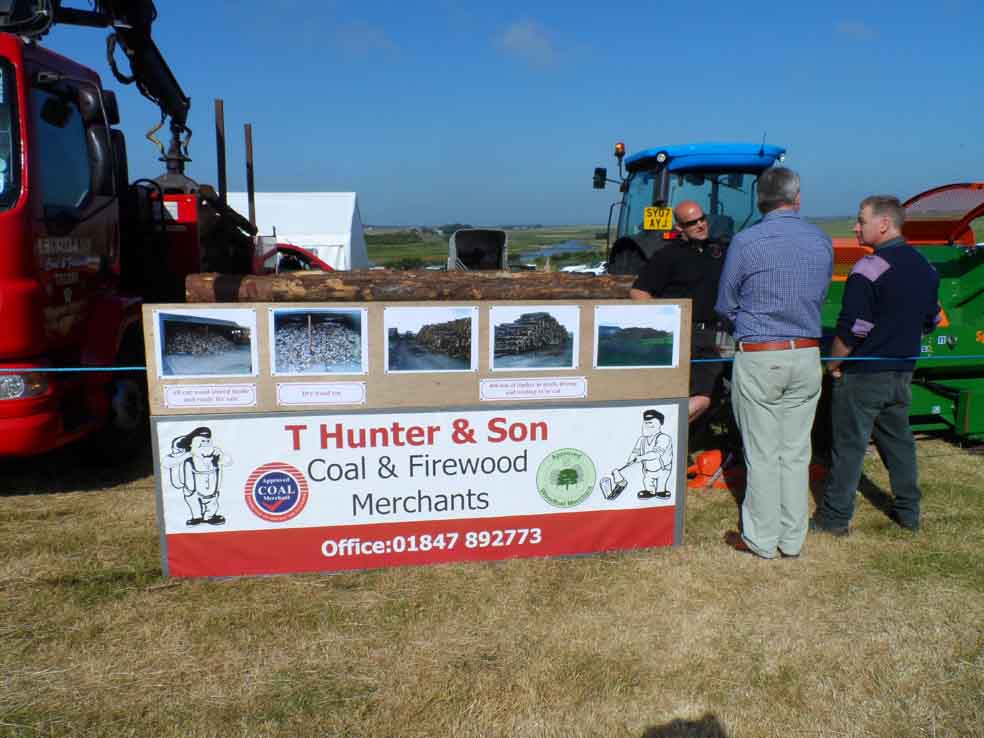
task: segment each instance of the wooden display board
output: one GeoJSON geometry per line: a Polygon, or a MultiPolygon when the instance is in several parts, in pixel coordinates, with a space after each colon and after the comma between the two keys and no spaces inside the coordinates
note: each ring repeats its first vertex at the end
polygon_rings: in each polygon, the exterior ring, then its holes
{"type": "Polygon", "coordinates": [[[173,576],[220,576],[351,569],[525,556],[565,555],[675,544],[682,542],[691,321],[689,301],[525,300],[516,301],[179,304],[145,306],[143,316],[154,439],[163,566],[173,576]]]}
{"type": "MultiPolygon", "coordinates": [[[[146,347],[151,415],[155,416],[202,413],[247,412],[264,413],[297,410],[339,409],[434,408],[484,403],[481,393],[484,380],[567,378],[585,379],[586,391],[582,397],[561,396],[556,401],[602,402],[687,397],[689,384],[690,301],[651,300],[643,303],[620,300],[551,302],[544,301],[352,303],[265,303],[145,305],[143,323],[146,347]],[[277,353],[269,325],[272,311],[314,312],[319,310],[364,311],[367,317],[363,332],[369,343],[366,373],[309,373],[287,376],[274,374],[272,362],[277,353]],[[446,311],[452,307],[474,309],[477,315],[477,362],[475,371],[447,372],[389,372],[385,360],[387,342],[384,322],[387,311],[417,307],[446,311]],[[495,308],[556,308],[568,306],[579,308],[578,350],[575,368],[543,368],[527,371],[493,371],[490,347],[490,316],[495,308]],[[246,313],[253,314],[252,365],[250,371],[236,375],[195,377],[163,373],[161,366],[161,316],[174,315],[185,317],[200,314],[221,330],[222,316],[232,315],[227,322],[234,323],[246,313]],[[596,316],[599,308],[622,311],[669,306],[680,311],[676,336],[677,361],[674,366],[631,368],[599,368],[595,361],[596,316]],[[364,398],[354,402],[314,401],[307,405],[278,403],[278,386],[292,383],[311,384],[364,385],[364,398]],[[198,404],[167,401],[168,388],[186,387],[189,391],[226,386],[250,391],[223,404],[220,400],[198,404]]],[[[496,401],[506,404],[528,402],[536,397],[496,401]]]]}

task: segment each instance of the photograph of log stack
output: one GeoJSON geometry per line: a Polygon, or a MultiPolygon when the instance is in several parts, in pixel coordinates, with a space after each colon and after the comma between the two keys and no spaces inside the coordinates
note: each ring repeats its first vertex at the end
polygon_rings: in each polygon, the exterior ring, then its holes
{"type": "Polygon", "coordinates": [[[491,367],[493,371],[552,369],[572,369],[577,367],[579,312],[578,306],[492,306],[490,310],[491,367]]]}
{"type": "Polygon", "coordinates": [[[273,349],[271,353],[271,371],[275,376],[325,374],[365,374],[367,370],[366,309],[324,308],[302,309],[272,309],[270,314],[273,349]]]}
{"type": "Polygon", "coordinates": [[[231,310],[213,309],[207,310],[173,309],[168,311],[157,311],[157,357],[160,377],[214,377],[256,375],[255,311],[238,309],[231,310]]]}
{"type": "Polygon", "coordinates": [[[680,309],[677,305],[596,305],[594,360],[595,368],[647,368],[676,367],[679,359],[680,309]]]}
{"type": "Polygon", "coordinates": [[[387,307],[384,312],[384,323],[386,335],[386,371],[391,372],[434,372],[477,371],[477,352],[474,339],[477,334],[477,307],[442,307],[387,307]]]}

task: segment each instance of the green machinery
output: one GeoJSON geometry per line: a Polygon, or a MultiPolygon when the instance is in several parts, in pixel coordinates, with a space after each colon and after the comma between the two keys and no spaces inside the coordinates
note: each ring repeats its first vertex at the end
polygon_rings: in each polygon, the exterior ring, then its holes
{"type": "MultiPolygon", "coordinates": [[[[906,219],[903,232],[909,243],[916,248],[933,264],[940,276],[939,300],[944,317],[936,331],[924,337],[913,380],[911,422],[914,429],[948,431],[969,439],[984,439],[984,183],[961,183],[937,187],[915,196],[905,202],[906,219]]],[[[854,263],[871,249],[858,246],[854,239],[834,239],[835,274],[822,315],[825,331],[832,331],[839,311],[846,277],[854,263]]]]}

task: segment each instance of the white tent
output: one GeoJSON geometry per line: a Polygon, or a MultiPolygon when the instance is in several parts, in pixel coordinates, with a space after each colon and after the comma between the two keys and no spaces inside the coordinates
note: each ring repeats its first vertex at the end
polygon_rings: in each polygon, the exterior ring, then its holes
{"type": "MultiPolygon", "coordinates": [[[[355,192],[303,192],[297,193],[275,192],[257,192],[255,196],[256,221],[260,235],[276,233],[278,242],[292,244],[309,250],[333,268],[339,270],[366,269],[369,265],[364,234],[355,192]]],[[[228,194],[228,204],[246,218],[249,210],[247,192],[231,193],[228,194]]]]}

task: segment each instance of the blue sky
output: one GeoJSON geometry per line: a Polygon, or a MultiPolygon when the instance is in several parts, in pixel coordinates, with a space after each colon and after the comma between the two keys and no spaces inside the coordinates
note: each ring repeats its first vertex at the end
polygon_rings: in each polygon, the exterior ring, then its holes
{"type": "MultiPolygon", "coordinates": [[[[616,191],[590,189],[593,166],[614,168],[613,143],[622,139],[629,150],[700,141],[765,140],[788,148],[787,164],[802,173],[803,211],[810,216],[850,214],[864,195],[884,191],[904,197],[946,182],[984,179],[981,30],[984,8],[971,0],[939,0],[933,3],[828,2],[801,6],[753,2],[727,4],[629,1],[622,4],[503,0],[496,4],[436,2],[202,2],[159,0],[155,39],[192,102],[191,177],[216,184],[213,99],[224,99],[230,190],[245,190],[243,123],[252,123],[258,191],[356,191],[364,223],[378,224],[474,223],[603,223],[616,191]]],[[[120,89],[105,61],[104,30],[55,28],[43,44],[93,68],[118,95],[129,147],[131,177],[158,175],[162,167],[143,135],[157,120],[156,109],[131,86],[120,89]]]]}

